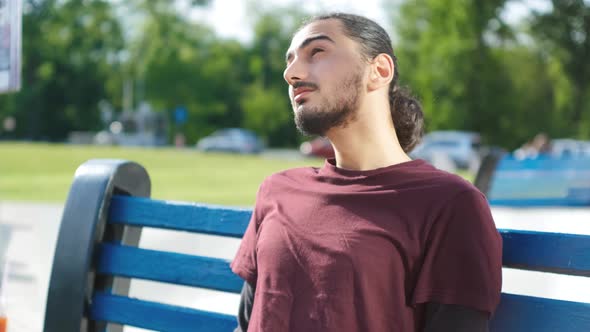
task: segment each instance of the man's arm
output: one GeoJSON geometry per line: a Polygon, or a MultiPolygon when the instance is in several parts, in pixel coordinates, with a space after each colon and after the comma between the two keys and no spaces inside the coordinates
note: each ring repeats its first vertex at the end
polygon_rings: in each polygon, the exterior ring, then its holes
{"type": "Polygon", "coordinates": [[[426,303],[425,323],[424,332],[489,332],[488,324],[489,322],[488,314],[475,309],[472,309],[464,306],[447,304],[442,304],[434,302],[426,303]]]}
{"type": "Polygon", "coordinates": [[[243,287],[241,292],[241,296],[238,315],[237,317],[238,325],[234,332],[246,332],[247,330],[251,315],[254,299],[255,287],[251,286],[248,282],[244,282],[243,287]]]}

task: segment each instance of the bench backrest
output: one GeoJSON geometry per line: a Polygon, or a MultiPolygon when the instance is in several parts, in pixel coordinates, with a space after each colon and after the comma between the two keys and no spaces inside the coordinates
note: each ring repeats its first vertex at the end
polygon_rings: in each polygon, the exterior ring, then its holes
{"type": "MultiPolygon", "coordinates": [[[[541,155],[535,158],[520,159],[497,149],[486,156],[477,175],[475,183],[488,197],[492,210],[496,207],[509,208],[520,215],[526,215],[531,207],[558,208],[590,206],[590,158],[557,158],[541,155]]],[[[503,267],[568,275],[590,277],[590,236],[558,233],[500,230],[503,238],[503,267]]],[[[583,331],[590,330],[590,303],[581,303],[510,294],[502,294],[502,300],[492,323],[492,331],[583,331]]]]}
{"type": "MultiPolygon", "coordinates": [[[[236,293],[241,291],[243,281],[230,270],[228,261],[223,259],[142,249],[113,242],[105,242],[98,247],[97,273],[117,277],[117,276],[163,282],[236,293]]],[[[148,227],[241,238],[250,219],[251,211],[245,210],[175,202],[168,202],[125,196],[114,196],[111,201],[107,223],[127,227],[148,227]]],[[[90,318],[97,320],[109,321],[162,331],[232,331],[236,326],[236,317],[232,316],[138,300],[110,293],[102,288],[94,296],[100,300],[94,302],[90,311],[90,318]],[[145,319],[148,317],[157,317],[157,319],[145,319]]]]}
{"type": "MultiPolygon", "coordinates": [[[[245,230],[251,214],[251,210],[178,202],[168,202],[149,199],[149,176],[139,164],[123,161],[90,161],[79,167],[66,204],[55,256],[48,296],[45,326],[45,332],[65,332],[103,330],[108,322],[118,324],[109,326],[109,331],[120,330],[120,324],[162,331],[232,331],[237,324],[234,316],[135,299],[128,297],[129,280],[134,278],[239,293],[243,281],[231,272],[227,260],[137,248],[141,227],[169,229],[239,238],[245,230]]],[[[504,266],[515,268],[586,276],[590,276],[590,237],[578,235],[501,230],[504,241],[504,266]]],[[[590,304],[508,294],[503,294],[501,304],[492,322],[492,331],[590,331],[590,304]]]]}

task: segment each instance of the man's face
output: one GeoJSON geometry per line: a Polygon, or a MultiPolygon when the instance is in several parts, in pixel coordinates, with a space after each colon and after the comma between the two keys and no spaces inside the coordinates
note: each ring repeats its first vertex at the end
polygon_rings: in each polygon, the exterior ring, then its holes
{"type": "Polygon", "coordinates": [[[358,44],[344,34],[340,21],[333,19],[312,22],[306,26],[295,35],[287,53],[287,67],[283,75],[289,86],[289,94],[295,117],[296,126],[303,134],[324,136],[326,132],[332,128],[344,126],[353,119],[360,104],[364,74],[364,66],[358,44]]]}

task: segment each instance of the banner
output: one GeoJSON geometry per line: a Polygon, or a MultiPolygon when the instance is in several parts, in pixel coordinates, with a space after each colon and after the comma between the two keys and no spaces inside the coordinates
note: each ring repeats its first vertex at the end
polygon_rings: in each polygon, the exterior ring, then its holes
{"type": "Polygon", "coordinates": [[[20,89],[21,64],[21,25],[22,5],[21,0],[0,0],[0,93],[11,92],[16,91],[20,89]]]}

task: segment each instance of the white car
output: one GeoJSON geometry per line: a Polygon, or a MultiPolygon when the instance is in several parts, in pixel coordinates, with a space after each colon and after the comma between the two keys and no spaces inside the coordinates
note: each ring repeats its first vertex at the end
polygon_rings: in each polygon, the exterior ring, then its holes
{"type": "Polygon", "coordinates": [[[423,159],[434,164],[436,160],[443,157],[449,160],[453,163],[455,167],[465,169],[477,169],[481,158],[480,153],[481,144],[480,135],[474,132],[458,131],[434,131],[426,134],[422,141],[410,154],[413,158],[423,159]]]}
{"type": "Polygon", "coordinates": [[[230,152],[239,153],[247,153],[254,154],[262,152],[264,150],[265,146],[263,142],[254,132],[240,128],[224,128],[226,129],[221,129],[208,136],[201,139],[196,145],[197,149],[207,152],[208,151],[230,152]]]}
{"type": "Polygon", "coordinates": [[[590,157],[590,141],[585,141],[566,138],[560,139],[553,139],[551,142],[551,153],[552,157],[560,158],[565,157],[584,157],[582,156],[590,157]]]}

